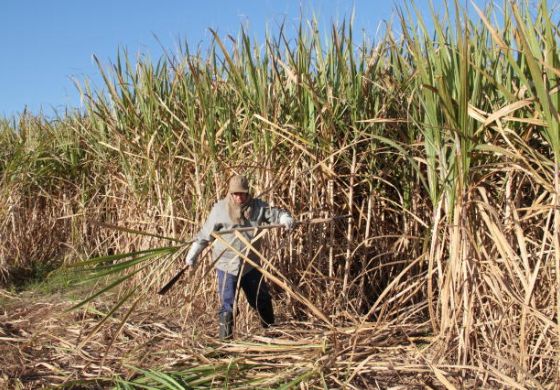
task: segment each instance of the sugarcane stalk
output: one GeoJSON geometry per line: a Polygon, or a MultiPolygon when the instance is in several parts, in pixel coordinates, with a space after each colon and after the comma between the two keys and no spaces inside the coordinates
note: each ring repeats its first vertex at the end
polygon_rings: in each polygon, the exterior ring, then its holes
{"type": "MultiPolygon", "coordinates": [[[[272,229],[281,228],[285,228],[285,225],[281,224],[271,224],[269,225],[263,225],[252,227],[243,227],[224,230],[216,231],[215,234],[221,235],[234,233],[235,232],[242,232],[258,230],[272,229]]],[[[312,219],[304,221],[298,221],[294,223],[294,228],[301,225],[313,224],[317,224],[329,222],[337,220],[346,219],[352,217],[349,213],[348,215],[337,216],[328,218],[320,218],[312,219]]],[[[190,266],[187,265],[180,270],[174,277],[159,290],[158,294],[163,295],[167,293],[176,283],[190,266]]],[[[192,242],[195,240],[191,240],[188,242],[192,242]]]]}

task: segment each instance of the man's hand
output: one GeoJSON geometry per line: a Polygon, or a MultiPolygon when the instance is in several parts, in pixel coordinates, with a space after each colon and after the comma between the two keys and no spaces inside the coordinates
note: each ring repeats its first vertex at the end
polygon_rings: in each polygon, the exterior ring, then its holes
{"type": "Polygon", "coordinates": [[[194,266],[199,255],[205,247],[206,246],[197,241],[195,241],[191,246],[186,256],[185,261],[185,265],[188,266],[194,266]]]}
{"type": "Polygon", "coordinates": [[[282,214],[279,219],[279,223],[285,226],[286,230],[290,232],[292,231],[295,226],[295,224],[293,218],[288,214],[282,214]]]}

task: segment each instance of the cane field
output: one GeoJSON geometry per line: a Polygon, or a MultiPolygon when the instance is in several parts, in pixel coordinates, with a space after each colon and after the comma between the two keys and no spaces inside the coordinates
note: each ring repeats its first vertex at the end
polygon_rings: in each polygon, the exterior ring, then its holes
{"type": "Polygon", "coordinates": [[[557,389],[560,382],[560,31],[555,9],[545,0],[495,2],[485,9],[451,0],[445,9],[421,12],[407,1],[396,7],[394,20],[376,38],[354,31],[350,19],[320,31],[314,19],[282,26],[259,43],[242,27],[236,37],[214,34],[206,50],[186,46],[155,61],[133,58],[123,49],[111,66],[98,66],[106,85],[97,91],[85,80],[78,83],[85,109],[69,110],[53,119],[26,113],[0,121],[0,387],[10,389],[189,389],[193,388],[264,389],[557,389]],[[277,325],[265,330],[243,298],[239,299],[233,340],[218,340],[216,279],[207,254],[164,295],[157,293],[181,268],[190,243],[214,202],[226,194],[228,178],[238,173],[249,176],[254,194],[276,206],[289,209],[300,224],[290,234],[281,229],[262,229],[261,267],[272,289],[277,325]]]}

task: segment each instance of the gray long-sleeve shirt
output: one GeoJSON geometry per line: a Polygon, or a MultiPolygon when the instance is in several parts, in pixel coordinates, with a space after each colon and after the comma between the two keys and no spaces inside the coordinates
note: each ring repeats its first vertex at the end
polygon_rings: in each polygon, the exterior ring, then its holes
{"type": "MultiPolygon", "coordinates": [[[[282,209],[269,206],[266,202],[254,197],[251,201],[251,212],[244,224],[234,224],[228,214],[227,199],[223,199],[215,203],[209,215],[201,229],[197,235],[197,243],[202,249],[215,239],[211,235],[214,230],[227,230],[239,227],[247,227],[281,223],[280,219],[284,216],[291,218],[291,215],[286,211],[282,209]]],[[[249,263],[244,263],[237,253],[219,240],[215,240],[212,249],[212,257],[214,261],[219,255],[219,258],[215,265],[217,269],[234,275],[245,274],[254,268],[249,263]]],[[[255,263],[259,264],[258,256],[252,251],[246,250],[246,245],[233,234],[223,234],[221,237],[240,252],[245,254],[255,263]]],[[[258,231],[252,231],[250,232],[241,232],[250,243],[258,231]]],[[[252,243],[252,245],[255,249],[259,250],[259,241],[252,243]]]]}

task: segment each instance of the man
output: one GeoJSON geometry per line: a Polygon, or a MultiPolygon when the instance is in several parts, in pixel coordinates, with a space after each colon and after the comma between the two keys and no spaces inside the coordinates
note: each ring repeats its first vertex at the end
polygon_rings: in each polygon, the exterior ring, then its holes
{"type": "MultiPolygon", "coordinates": [[[[219,335],[222,340],[232,337],[233,325],[233,310],[238,282],[243,290],[250,306],[258,312],[263,327],[267,327],[274,323],[274,315],[272,303],[268,288],[261,272],[245,261],[230,247],[219,240],[213,243],[212,256],[217,271],[218,285],[218,291],[221,305],[219,313],[219,335]]],[[[281,224],[291,231],[293,224],[293,218],[287,211],[272,207],[260,199],[251,197],[247,178],[243,176],[233,176],[230,181],[227,196],[216,203],[188,252],[185,260],[187,265],[193,266],[198,256],[214,239],[211,234],[215,231],[245,227],[253,227],[265,224],[281,224]]],[[[257,264],[259,260],[255,253],[247,248],[245,244],[232,233],[220,235],[223,240],[257,264]]],[[[257,233],[256,231],[241,232],[249,243],[257,233]]],[[[257,250],[260,244],[253,241],[252,246],[257,250]]]]}

